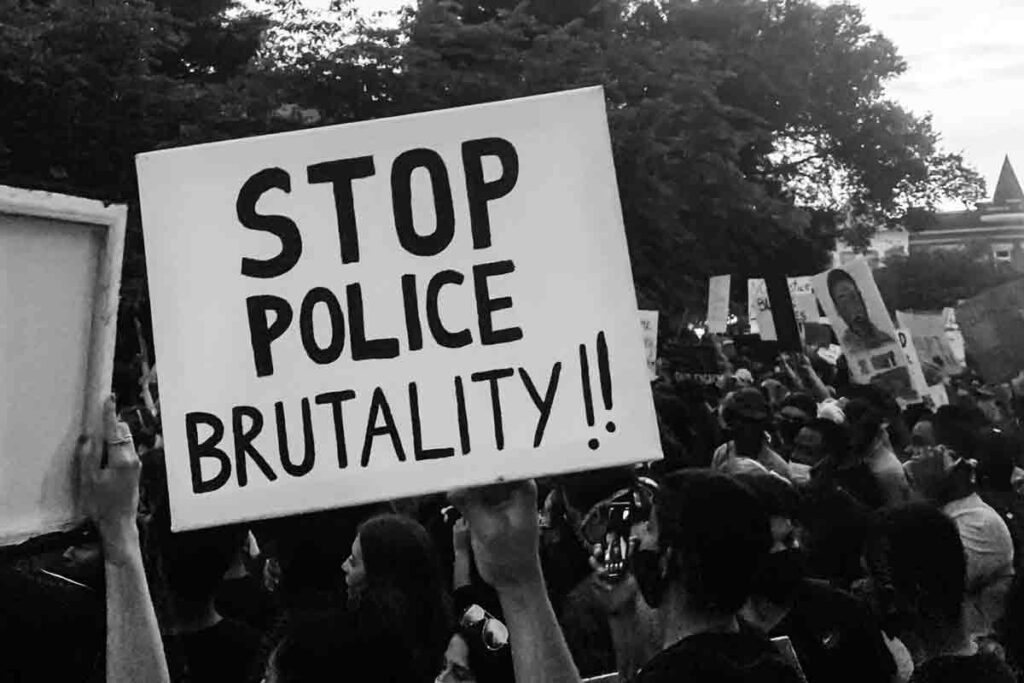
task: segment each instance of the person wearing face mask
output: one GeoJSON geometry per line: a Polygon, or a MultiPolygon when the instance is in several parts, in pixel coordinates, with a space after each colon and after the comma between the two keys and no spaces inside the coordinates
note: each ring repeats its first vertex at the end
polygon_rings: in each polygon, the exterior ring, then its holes
{"type": "Polygon", "coordinates": [[[771,425],[771,417],[767,402],[761,392],[755,389],[740,389],[727,397],[723,403],[721,416],[731,440],[716,449],[712,462],[712,469],[729,474],[759,468],[750,466],[754,463],[787,479],[791,479],[789,465],[781,456],[769,447],[766,431],[771,425]]]}
{"type": "Polygon", "coordinates": [[[736,478],[755,494],[769,516],[773,543],[770,554],[763,560],[756,574],[751,595],[741,612],[743,622],[771,638],[788,637],[809,683],[885,683],[892,680],[896,667],[882,637],[880,628],[863,605],[851,595],[831,587],[827,582],[810,579],[806,575],[806,560],[798,525],[800,498],[794,487],[775,475],[745,475],[736,478]]]}
{"type": "Polygon", "coordinates": [[[912,503],[883,511],[868,546],[866,556],[870,574],[869,589],[876,613],[880,615],[885,631],[905,644],[912,656],[915,668],[910,683],[1010,683],[1016,680],[1009,668],[993,654],[981,650],[971,636],[967,626],[963,600],[967,581],[967,562],[956,524],[938,509],[928,503],[912,503]]]}
{"type": "Polygon", "coordinates": [[[800,679],[772,643],[763,636],[742,627],[738,614],[750,595],[756,574],[771,546],[770,522],[754,495],[745,487],[723,474],[690,469],[670,475],[659,484],[650,520],[640,533],[631,560],[632,572],[644,601],[658,611],[661,620],[663,649],[641,668],[635,680],[641,683],[686,681],[690,683],[754,682],[797,683],[800,679]]]}

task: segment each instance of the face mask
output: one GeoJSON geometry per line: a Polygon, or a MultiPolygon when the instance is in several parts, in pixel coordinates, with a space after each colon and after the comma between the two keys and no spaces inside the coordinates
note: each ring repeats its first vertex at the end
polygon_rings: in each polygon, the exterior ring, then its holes
{"type": "Polygon", "coordinates": [[[662,602],[667,584],[667,580],[661,570],[661,554],[660,550],[638,549],[633,551],[630,560],[631,571],[636,579],[639,590],[647,605],[656,609],[662,602]]]}
{"type": "Polygon", "coordinates": [[[806,558],[803,550],[799,548],[789,548],[769,555],[755,579],[753,589],[754,593],[767,599],[776,604],[783,605],[790,601],[799,587],[806,574],[806,558]]]}

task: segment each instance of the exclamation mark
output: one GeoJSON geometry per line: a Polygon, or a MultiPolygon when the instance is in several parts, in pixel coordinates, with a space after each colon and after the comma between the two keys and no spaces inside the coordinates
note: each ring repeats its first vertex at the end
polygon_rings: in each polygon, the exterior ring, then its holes
{"type": "MultiPolygon", "coordinates": [[[[588,356],[586,346],[580,343],[579,348],[582,387],[586,420],[588,427],[593,427],[595,423],[593,400],[591,387],[588,356]]],[[[596,440],[591,440],[591,448],[597,448],[596,440]]]]}
{"type": "MultiPolygon", "coordinates": [[[[597,340],[597,344],[598,366],[602,397],[604,405],[606,411],[611,411],[613,404],[612,379],[611,377],[609,355],[605,334],[603,331],[598,333],[597,340]]],[[[608,421],[605,426],[607,431],[612,434],[615,430],[616,426],[614,422],[608,421]]]]}
{"type": "MultiPolygon", "coordinates": [[[[609,356],[605,335],[602,331],[597,337],[597,359],[600,385],[603,404],[606,410],[610,410],[613,406],[613,398],[609,356]]],[[[579,347],[581,378],[585,415],[588,427],[593,427],[595,423],[595,410],[591,383],[589,359],[586,346],[582,343],[579,347]]],[[[598,438],[592,438],[588,442],[589,449],[596,450],[600,445],[598,438]]],[[[605,426],[606,430],[610,433],[614,432],[616,428],[614,422],[608,421],[605,426]]]]}

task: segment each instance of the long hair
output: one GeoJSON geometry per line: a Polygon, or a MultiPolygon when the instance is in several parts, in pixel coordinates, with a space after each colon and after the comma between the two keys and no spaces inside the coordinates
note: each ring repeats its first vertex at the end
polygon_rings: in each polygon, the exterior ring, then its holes
{"type": "Polygon", "coordinates": [[[355,609],[359,612],[376,614],[393,631],[402,635],[403,645],[412,651],[418,667],[425,675],[434,676],[439,669],[452,627],[451,607],[444,585],[438,556],[428,533],[417,521],[397,515],[387,514],[374,517],[361,524],[358,531],[366,573],[366,587],[357,595],[355,609]]]}

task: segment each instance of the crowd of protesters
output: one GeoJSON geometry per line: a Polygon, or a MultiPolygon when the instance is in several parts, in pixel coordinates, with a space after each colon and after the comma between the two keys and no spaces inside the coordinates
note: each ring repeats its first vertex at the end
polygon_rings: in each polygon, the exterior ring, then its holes
{"type": "Polygon", "coordinates": [[[108,402],[106,433],[80,440],[81,500],[98,533],[84,536],[65,552],[13,553],[0,570],[0,680],[250,682],[363,681],[521,683],[568,681],[615,672],[622,682],[1024,682],[1024,579],[1020,579],[1024,533],[1020,429],[1014,397],[964,376],[946,379],[949,406],[901,405],[877,388],[850,384],[843,369],[811,355],[783,354],[763,364],[710,339],[721,363],[714,380],[680,373],[672,358],[684,346],[667,346],[653,388],[665,459],[655,463],[199,531],[172,533],[159,432],[135,429],[134,439],[108,402]]]}

